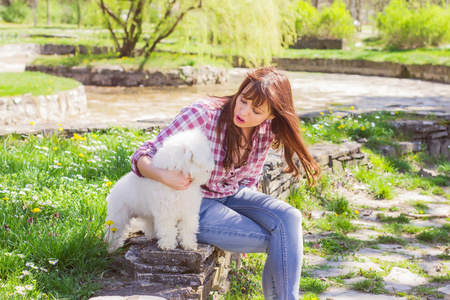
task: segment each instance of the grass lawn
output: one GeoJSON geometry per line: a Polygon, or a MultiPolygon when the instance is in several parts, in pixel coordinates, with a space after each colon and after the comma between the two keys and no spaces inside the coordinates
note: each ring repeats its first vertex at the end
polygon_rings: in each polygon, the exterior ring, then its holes
{"type": "Polygon", "coordinates": [[[356,60],[366,60],[380,62],[392,62],[404,64],[422,64],[443,65],[450,66],[450,48],[445,49],[420,49],[397,51],[367,50],[362,49],[349,51],[345,50],[323,50],[301,49],[286,49],[281,57],[286,58],[333,59],[356,60]]]}
{"type": "MultiPolygon", "coordinates": [[[[102,55],[48,56],[42,56],[34,60],[32,64],[37,65],[60,66],[82,66],[93,67],[105,65],[117,65],[121,66],[126,70],[137,70],[143,59],[142,57],[127,57],[119,58],[114,54],[104,54],[102,55]]],[[[144,67],[144,70],[165,70],[176,69],[181,66],[192,66],[211,65],[220,67],[231,68],[232,66],[226,60],[218,58],[212,58],[207,56],[176,53],[156,52],[151,55],[144,67]]]]}
{"type": "MultiPolygon", "coordinates": [[[[0,170],[0,299],[62,299],[89,299],[100,286],[102,274],[108,273],[109,258],[102,240],[105,228],[106,196],[113,184],[130,169],[130,156],[143,141],[153,137],[155,133],[119,128],[113,128],[103,132],[94,132],[68,137],[62,134],[27,136],[10,135],[1,137],[0,170]]],[[[423,154],[417,154],[396,158],[381,157],[374,148],[380,143],[386,143],[395,137],[402,137],[386,125],[386,120],[399,116],[382,113],[354,119],[343,119],[332,114],[318,118],[314,124],[301,123],[310,144],[325,141],[338,142],[339,138],[357,139],[366,135],[372,137],[364,151],[371,153],[371,168],[359,168],[349,169],[345,176],[323,176],[319,185],[313,188],[302,186],[293,192],[288,201],[306,214],[313,209],[327,210],[333,212],[320,220],[304,218],[304,231],[333,232],[321,239],[319,249],[313,243],[305,243],[305,253],[313,253],[326,257],[349,254],[351,249],[356,250],[364,246],[374,246],[378,243],[404,242],[399,238],[380,238],[374,241],[360,241],[346,235],[359,227],[350,221],[360,218],[361,208],[352,206],[337,190],[339,186],[352,185],[348,178],[368,186],[368,191],[374,198],[387,199],[396,193],[394,188],[419,189],[428,194],[444,195],[443,188],[450,183],[450,166],[448,161],[430,158],[423,154]],[[442,175],[431,178],[423,178],[416,172],[418,167],[433,165],[442,175]]],[[[243,269],[232,268],[232,288],[222,299],[263,299],[260,283],[265,254],[250,254],[243,260],[243,269]]],[[[411,233],[425,243],[449,238],[450,226],[437,230],[426,227],[413,227],[404,219],[385,219],[385,230],[411,233]]],[[[339,278],[324,282],[310,276],[308,272],[310,267],[304,266],[300,289],[306,293],[303,299],[318,299],[318,295],[332,285],[338,285],[339,278]]],[[[355,285],[354,289],[383,292],[382,285],[362,285],[355,285]]],[[[422,203],[412,203],[419,210],[427,209],[422,203]]],[[[374,274],[362,274],[370,278],[374,274]]]]}
{"type": "Polygon", "coordinates": [[[80,85],[81,83],[73,79],[54,76],[38,72],[24,72],[22,73],[0,73],[0,96],[10,96],[30,94],[35,96],[40,95],[49,95],[61,91],[70,90],[80,85]]]}

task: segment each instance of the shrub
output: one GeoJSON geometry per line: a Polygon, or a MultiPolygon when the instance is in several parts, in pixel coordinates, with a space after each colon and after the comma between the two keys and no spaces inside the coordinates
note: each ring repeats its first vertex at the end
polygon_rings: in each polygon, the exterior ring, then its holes
{"type": "Polygon", "coordinates": [[[450,39],[450,12],[441,6],[427,4],[426,6],[415,9],[405,0],[393,0],[385,8],[383,12],[378,14],[377,19],[377,27],[380,31],[382,40],[386,47],[392,49],[410,49],[429,46],[436,46],[450,39]]]}
{"type": "Polygon", "coordinates": [[[301,0],[297,2],[296,13],[297,17],[296,24],[296,29],[298,37],[315,38],[331,38],[342,39],[349,38],[355,33],[355,28],[353,24],[353,20],[350,14],[342,0],[334,1],[332,5],[319,11],[307,1],[301,0]]]}
{"type": "Polygon", "coordinates": [[[5,21],[11,23],[22,23],[29,16],[31,11],[29,7],[23,2],[22,1],[14,0],[16,1],[12,1],[10,5],[0,11],[0,17],[5,21]]]}

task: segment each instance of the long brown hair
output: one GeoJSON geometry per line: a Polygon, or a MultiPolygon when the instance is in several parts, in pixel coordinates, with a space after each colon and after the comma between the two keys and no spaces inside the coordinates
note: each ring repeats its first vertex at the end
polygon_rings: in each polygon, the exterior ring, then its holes
{"type": "Polygon", "coordinates": [[[241,84],[236,94],[225,97],[225,102],[222,108],[222,112],[218,120],[217,133],[219,137],[224,127],[226,127],[225,139],[226,145],[226,154],[223,164],[226,169],[230,168],[233,163],[233,151],[236,157],[240,157],[240,149],[242,146],[243,135],[241,129],[234,125],[233,119],[236,100],[241,93],[245,99],[252,100],[252,104],[257,107],[268,101],[270,112],[274,117],[271,122],[271,128],[275,137],[272,148],[277,149],[282,148],[287,166],[284,171],[287,173],[293,173],[294,177],[299,175],[299,168],[295,163],[293,157],[295,153],[299,159],[305,171],[309,186],[316,184],[321,172],[321,168],[309,153],[301,136],[299,121],[294,109],[292,93],[291,87],[288,79],[284,73],[273,67],[265,67],[249,72],[244,80],[241,84]]]}

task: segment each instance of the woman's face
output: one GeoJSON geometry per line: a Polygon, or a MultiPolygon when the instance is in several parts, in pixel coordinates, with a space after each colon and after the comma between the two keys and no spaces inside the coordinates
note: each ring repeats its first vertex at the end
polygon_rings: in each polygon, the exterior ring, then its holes
{"type": "Polygon", "coordinates": [[[234,111],[234,124],[245,132],[250,132],[255,127],[259,125],[263,122],[268,119],[273,119],[274,116],[270,113],[269,107],[267,101],[258,107],[253,106],[252,101],[253,100],[245,99],[241,93],[236,100],[236,105],[234,111]]]}

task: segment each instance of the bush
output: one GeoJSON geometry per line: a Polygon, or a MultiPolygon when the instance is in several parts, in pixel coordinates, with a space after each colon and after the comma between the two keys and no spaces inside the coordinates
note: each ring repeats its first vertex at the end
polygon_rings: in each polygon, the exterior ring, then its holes
{"type": "Polygon", "coordinates": [[[0,10],[0,17],[5,21],[11,23],[22,23],[31,14],[31,10],[25,3],[21,1],[16,0],[12,2],[11,2],[10,6],[7,6],[7,7],[0,10]]]}
{"type": "Polygon", "coordinates": [[[327,38],[342,39],[349,38],[354,34],[355,28],[353,24],[353,20],[349,11],[346,7],[342,0],[334,1],[332,5],[319,11],[307,1],[301,0],[297,2],[296,12],[297,16],[296,25],[296,29],[298,37],[315,38],[327,38]]]}
{"type": "Polygon", "coordinates": [[[393,0],[385,8],[383,12],[378,14],[377,19],[377,27],[380,31],[382,41],[386,48],[393,49],[412,49],[420,47],[437,46],[445,42],[450,40],[450,11],[436,5],[428,5],[415,9],[405,0],[393,0]]]}

